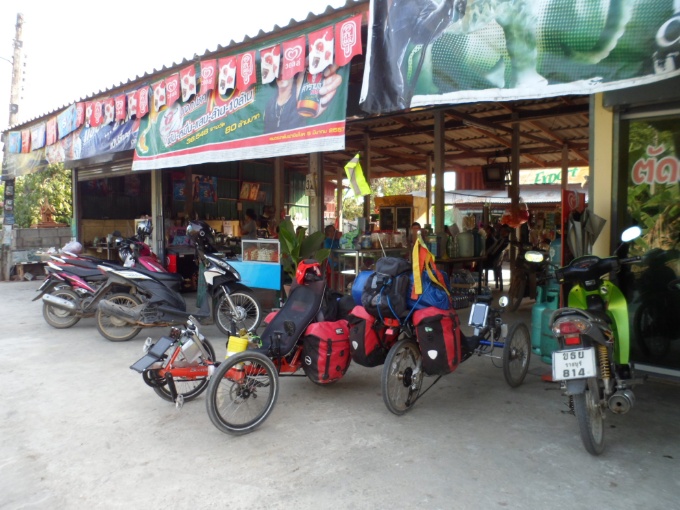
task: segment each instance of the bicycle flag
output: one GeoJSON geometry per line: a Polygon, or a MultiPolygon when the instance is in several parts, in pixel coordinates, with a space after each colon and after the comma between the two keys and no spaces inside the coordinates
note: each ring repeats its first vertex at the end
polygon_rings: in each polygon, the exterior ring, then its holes
{"type": "Polygon", "coordinates": [[[350,185],[353,191],[355,196],[363,196],[371,194],[371,189],[365,178],[359,159],[361,154],[357,153],[344,167],[347,177],[350,181],[350,185]]]}

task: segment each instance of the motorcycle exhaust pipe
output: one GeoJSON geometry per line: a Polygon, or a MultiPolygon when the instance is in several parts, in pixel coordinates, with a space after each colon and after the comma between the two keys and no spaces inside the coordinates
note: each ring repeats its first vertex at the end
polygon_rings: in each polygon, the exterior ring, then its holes
{"type": "Polygon", "coordinates": [[[635,396],[631,389],[626,389],[615,392],[609,399],[608,402],[609,409],[616,414],[625,414],[632,408],[635,402],[635,396]]]}
{"type": "Polygon", "coordinates": [[[71,312],[76,312],[78,309],[77,305],[74,302],[48,294],[44,294],[42,297],[42,301],[47,304],[56,308],[64,310],[71,312]]]}
{"type": "Polygon", "coordinates": [[[107,315],[111,315],[130,323],[136,323],[140,320],[142,311],[145,305],[141,305],[131,308],[116,304],[106,300],[103,300],[99,302],[98,306],[101,311],[107,315]]]}

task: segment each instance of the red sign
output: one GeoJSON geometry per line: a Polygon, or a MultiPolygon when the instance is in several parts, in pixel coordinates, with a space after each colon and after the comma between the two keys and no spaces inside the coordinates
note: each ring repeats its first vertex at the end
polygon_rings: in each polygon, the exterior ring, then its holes
{"type": "Polygon", "coordinates": [[[239,55],[238,59],[237,88],[241,91],[245,91],[255,84],[256,80],[255,55],[255,51],[251,51],[239,55]]]}
{"type": "Polygon", "coordinates": [[[337,66],[343,66],[350,62],[353,56],[362,54],[361,33],[361,25],[362,15],[359,14],[347,20],[337,23],[335,27],[336,32],[335,37],[335,62],[337,66]]]}
{"type": "Polygon", "coordinates": [[[200,89],[201,95],[215,88],[215,82],[217,74],[216,69],[217,64],[215,59],[212,60],[202,61],[200,65],[201,69],[201,76],[200,89]]]}
{"type": "Polygon", "coordinates": [[[182,99],[183,102],[187,102],[196,92],[196,76],[194,64],[185,68],[180,72],[180,76],[182,99]]]}
{"type": "Polygon", "coordinates": [[[305,36],[301,36],[293,40],[289,41],[283,43],[283,61],[281,73],[281,79],[286,80],[292,79],[298,72],[304,71],[305,67],[305,60],[306,54],[305,50],[306,44],[306,40],[305,36]]]}
{"type": "Polygon", "coordinates": [[[115,121],[121,121],[125,120],[126,116],[126,98],[125,94],[121,94],[115,98],[115,121]]]}
{"type": "Polygon", "coordinates": [[[175,73],[165,79],[166,99],[166,103],[168,107],[175,103],[179,99],[180,95],[180,85],[179,74],[175,73]]]}

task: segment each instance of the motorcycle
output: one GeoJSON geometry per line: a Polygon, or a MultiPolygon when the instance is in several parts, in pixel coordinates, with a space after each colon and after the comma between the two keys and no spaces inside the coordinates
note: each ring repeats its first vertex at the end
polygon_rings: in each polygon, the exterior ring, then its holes
{"type": "Polygon", "coordinates": [[[524,243],[520,248],[512,273],[508,295],[509,300],[508,311],[516,311],[525,297],[535,300],[537,296],[537,290],[538,286],[545,284],[550,277],[549,266],[549,256],[548,252],[541,250],[534,250],[532,246],[524,243]]]}
{"type": "MultiPolygon", "coordinates": [[[[122,285],[131,288],[131,293],[116,293],[99,302],[96,314],[97,327],[102,336],[112,341],[125,341],[133,338],[145,327],[169,326],[186,321],[189,315],[185,302],[178,290],[165,286],[157,277],[162,273],[150,274],[133,269],[108,271],[109,278],[105,286],[122,285]]],[[[241,329],[254,332],[262,320],[261,305],[251,290],[240,282],[240,274],[215,252],[213,230],[206,222],[194,221],[187,228],[187,235],[195,242],[197,259],[205,265],[205,278],[210,299],[206,300],[201,308],[194,316],[199,319],[205,319],[211,316],[210,306],[212,305],[212,316],[219,330],[228,336],[241,329]]]]}
{"type": "MultiPolygon", "coordinates": [[[[639,262],[641,257],[621,258],[616,255],[602,259],[591,254],[573,259],[567,266],[555,270],[555,276],[560,284],[573,283],[568,296],[567,307],[557,309],[551,316],[550,325],[560,347],[552,353],[552,379],[559,382],[568,400],[570,412],[576,416],[582,441],[587,451],[593,455],[598,455],[604,451],[605,430],[603,421],[607,409],[617,414],[625,414],[634,406],[635,398],[631,388],[644,381],[634,377],[634,368],[629,358],[630,347],[628,311],[626,299],[622,291],[605,276],[612,272],[618,272],[622,266],[639,262]]],[[[642,230],[638,227],[632,227],[623,232],[621,239],[625,244],[640,236],[642,230]]]]}

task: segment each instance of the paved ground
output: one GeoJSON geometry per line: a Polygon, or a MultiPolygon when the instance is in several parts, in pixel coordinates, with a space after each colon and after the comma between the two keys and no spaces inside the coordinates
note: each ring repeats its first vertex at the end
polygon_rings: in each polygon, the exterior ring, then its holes
{"type": "MultiPolygon", "coordinates": [[[[680,417],[677,385],[652,380],[637,390],[638,404],[628,415],[607,418],[607,451],[599,458],[590,457],[581,446],[575,418],[563,414],[565,407],[558,390],[538,377],[549,368],[535,358],[525,384],[514,391],[505,384],[501,371],[488,358],[473,358],[442,380],[406,416],[396,417],[385,408],[380,393],[380,370],[352,366],[343,380],[330,387],[318,387],[304,378],[283,378],[278,403],[268,420],[252,434],[237,438],[220,433],[209,421],[202,396],[179,411],[155,395],[128,366],[139,358],[146,333],[155,338],[166,331],[153,329],[122,345],[108,342],[98,334],[91,318],[68,330],[53,330],[43,321],[40,302],[30,302],[40,282],[0,283],[1,318],[6,332],[0,340],[0,509],[85,508],[252,508],[377,509],[388,508],[469,509],[473,508],[556,509],[676,509],[680,498],[680,436],[676,432],[680,417]]],[[[203,329],[223,356],[223,340],[213,325],[203,329]]],[[[513,318],[530,316],[527,304],[513,318]]],[[[467,322],[467,309],[460,314],[467,322]]]]}

